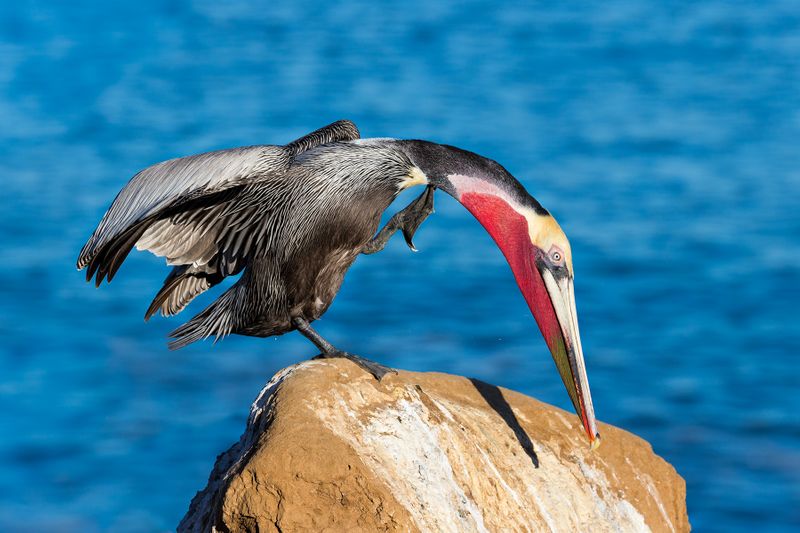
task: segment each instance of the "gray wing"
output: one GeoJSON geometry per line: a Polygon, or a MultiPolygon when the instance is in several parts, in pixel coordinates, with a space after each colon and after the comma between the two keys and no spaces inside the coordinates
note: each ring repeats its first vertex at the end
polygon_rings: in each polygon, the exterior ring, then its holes
{"type": "Polygon", "coordinates": [[[352,141],[360,138],[360,132],[354,123],[348,120],[340,120],[335,122],[308,134],[286,145],[286,151],[293,157],[312,148],[322,145],[334,142],[341,142],[352,141]]]}
{"type": "Polygon", "coordinates": [[[80,253],[77,263],[79,269],[87,268],[87,281],[96,275],[96,285],[100,284],[106,276],[110,281],[133,246],[155,225],[162,231],[171,225],[176,229],[164,242],[150,244],[158,255],[175,256],[187,242],[202,239],[204,232],[198,232],[198,223],[211,222],[215,213],[214,206],[228,203],[240,193],[245,186],[271,170],[279,170],[282,151],[280,147],[255,146],[207,153],[166,161],[147,168],[135,175],[119,194],[80,253]],[[192,212],[208,214],[208,221],[183,219],[181,224],[171,224],[177,218],[192,212]]]}
{"type": "Polygon", "coordinates": [[[195,297],[227,276],[240,272],[259,234],[254,228],[274,211],[263,202],[264,185],[283,176],[295,155],[321,144],[357,138],[358,130],[350,121],[339,121],[303,137],[286,146],[256,146],[213,152],[161,162],[140,172],[123,188],[80,253],[77,264],[79,269],[87,268],[87,281],[94,277],[97,286],[106,278],[110,282],[133,246],[166,258],[168,263],[176,266],[146,313],[148,317],[160,308],[163,314],[176,314],[195,297]]]}

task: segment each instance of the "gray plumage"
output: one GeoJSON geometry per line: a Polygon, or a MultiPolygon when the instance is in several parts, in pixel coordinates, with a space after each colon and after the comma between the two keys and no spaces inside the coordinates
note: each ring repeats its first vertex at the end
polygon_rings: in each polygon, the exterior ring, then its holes
{"type": "Polygon", "coordinates": [[[294,330],[293,318],[314,321],[326,311],[340,287],[345,272],[375,234],[383,211],[392,203],[414,165],[405,151],[393,142],[350,143],[360,137],[356,126],[348,121],[340,121],[283,146],[256,146],[218,151],[162,162],[140,172],[123,188],[80,253],[77,266],[99,285],[105,278],[110,282],[133,246],[164,257],[173,268],[146,313],[146,319],[159,310],[165,317],[180,312],[192,299],[230,275],[242,274],[239,280],[208,307],[169,335],[176,339],[169,344],[174,349],[210,336],[220,338],[232,333],[264,337],[294,330]]]}
{"type": "Polygon", "coordinates": [[[196,297],[229,276],[241,274],[240,278],[208,307],[171,333],[173,349],[212,336],[218,339],[232,333],[263,337],[282,334],[296,329],[319,348],[321,358],[345,357],[380,379],[393,369],[336,348],[309,325],[327,310],[339,290],[345,274],[359,254],[379,252],[395,232],[401,229],[411,249],[414,232],[432,211],[434,190],[439,188],[457,199],[474,214],[503,249],[520,287],[546,339],[574,405],[592,442],[599,442],[578,333],[570,264],[563,259],[570,246],[559,226],[521,184],[497,162],[454,147],[416,140],[360,139],[358,130],[350,121],[339,121],[283,146],[256,146],[218,151],[162,162],[140,172],[123,188],[80,253],[77,264],[98,285],[112,279],[133,247],[164,257],[173,268],[145,314],[146,319],[158,311],[167,316],[179,313],[196,297]],[[425,192],[391,219],[376,235],[381,216],[403,188],[425,184],[425,192]],[[540,305],[545,295],[551,302],[540,305]]]}

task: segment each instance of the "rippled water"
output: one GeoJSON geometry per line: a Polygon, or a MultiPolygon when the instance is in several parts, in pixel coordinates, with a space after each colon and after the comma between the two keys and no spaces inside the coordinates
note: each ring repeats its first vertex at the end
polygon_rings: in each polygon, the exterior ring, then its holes
{"type": "MultiPolygon", "coordinates": [[[[370,2],[325,3],[167,2],[140,0],[124,7],[92,2],[7,2],[0,6],[0,164],[4,205],[0,213],[0,528],[15,530],[168,530],[177,524],[195,491],[204,485],[216,454],[238,438],[252,397],[275,370],[315,353],[297,334],[270,340],[239,338],[167,352],[164,335],[184,319],[140,320],[166,271],[158,258],[134,253],[111,285],[95,291],[73,268],[78,251],[118,189],[136,171],[159,160],[218,148],[258,143],[282,143],[335,119],[353,118],[366,136],[422,137],[468,148],[502,162],[559,220],[572,240],[582,332],[598,417],[641,435],[687,479],[690,520],[698,531],[775,530],[800,527],[799,313],[800,289],[800,5],[795,2],[607,2],[532,9],[475,2],[447,7],[412,1],[383,6],[370,2]]],[[[449,198],[438,196],[437,212],[417,234],[418,254],[409,253],[399,238],[384,253],[359,259],[319,330],[344,347],[401,368],[452,372],[503,385],[568,408],[568,397],[500,252],[469,214],[449,198]]]]}

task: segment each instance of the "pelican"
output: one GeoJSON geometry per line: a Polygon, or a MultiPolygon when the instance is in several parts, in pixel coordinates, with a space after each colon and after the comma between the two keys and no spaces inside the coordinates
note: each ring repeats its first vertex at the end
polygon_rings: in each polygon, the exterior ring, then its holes
{"type": "Polygon", "coordinates": [[[297,330],[319,349],[322,358],[345,357],[380,379],[392,369],[334,347],[310,326],[327,311],[340,287],[346,272],[359,255],[379,252],[395,232],[401,231],[412,250],[414,232],[432,211],[434,190],[440,189],[460,202],[484,227],[502,251],[545,340],[592,447],[599,441],[577,321],[570,243],[556,221],[503,166],[492,160],[452,146],[419,140],[363,139],[354,123],[342,119],[283,146],[261,145],[217,151],[164,161],[140,171],[122,189],[79,254],[77,265],[98,286],[106,279],[110,282],[133,247],[164,257],[172,269],[144,315],[146,320],[158,311],[166,317],[179,313],[197,296],[228,277],[241,274],[240,278],[209,306],[170,334],[172,350],[211,336],[218,340],[230,334],[269,337],[297,330]],[[402,190],[417,185],[426,187],[423,193],[378,231],[382,214],[402,190]]]}

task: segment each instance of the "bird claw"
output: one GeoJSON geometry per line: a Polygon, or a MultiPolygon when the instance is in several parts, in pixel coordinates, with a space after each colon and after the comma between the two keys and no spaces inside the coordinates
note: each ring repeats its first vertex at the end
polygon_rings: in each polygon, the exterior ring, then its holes
{"type": "Polygon", "coordinates": [[[421,195],[397,215],[402,215],[401,226],[406,243],[412,251],[416,252],[417,250],[413,243],[413,237],[417,229],[428,216],[434,212],[433,200],[434,194],[434,187],[428,186],[423,194],[421,195]]]}
{"type": "Polygon", "coordinates": [[[321,353],[312,359],[344,358],[353,362],[371,374],[379,381],[388,373],[393,373],[397,374],[397,370],[391,368],[378,363],[344,351],[337,350],[329,353],[321,353]]]}
{"type": "Polygon", "coordinates": [[[413,243],[413,236],[422,223],[434,210],[433,200],[434,188],[429,185],[424,192],[404,209],[394,215],[372,240],[362,249],[362,253],[371,254],[382,250],[390,238],[398,229],[402,230],[405,241],[409,248],[414,252],[418,251],[413,243]]]}

